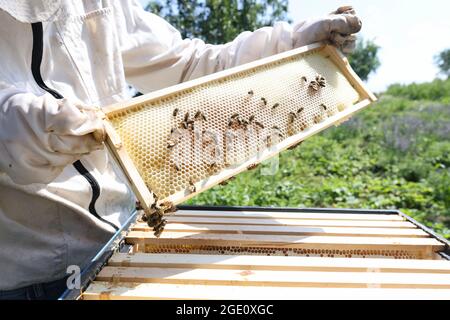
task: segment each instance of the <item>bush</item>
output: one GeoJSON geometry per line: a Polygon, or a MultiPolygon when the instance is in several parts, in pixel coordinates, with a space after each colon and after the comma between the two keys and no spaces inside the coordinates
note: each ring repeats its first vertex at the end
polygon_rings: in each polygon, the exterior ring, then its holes
{"type": "Polygon", "coordinates": [[[395,96],[400,97],[404,97],[408,99],[415,100],[420,100],[441,101],[445,103],[450,103],[450,79],[445,80],[437,79],[429,83],[419,83],[421,84],[413,83],[408,85],[404,85],[396,84],[392,85],[387,89],[386,94],[395,96]]]}

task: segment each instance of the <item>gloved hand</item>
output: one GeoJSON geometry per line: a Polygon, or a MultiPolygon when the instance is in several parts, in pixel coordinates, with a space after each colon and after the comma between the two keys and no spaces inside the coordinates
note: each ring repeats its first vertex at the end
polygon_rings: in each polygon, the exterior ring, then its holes
{"type": "Polygon", "coordinates": [[[311,44],[315,42],[324,42],[332,44],[339,48],[342,52],[347,54],[353,51],[355,47],[356,36],[354,34],[360,31],[362,23],[352,6],[342,6],[327,16],[322,18],[307,21],[297,24],[294,28],[294,46],[299,47],[311,44]]]}
{"type": "Polygon", "coordinates": [[[5,172],[18,184],[47,183],[53,181],[62,171],[65,167],[80,159],[83,155],[102,148],[105,137],[103,123],[101,118],[102,114],[99,110],[93,107],[89,107],[67,99],[58,100],[47,94],[38,97],[30,93],[20,93],[9,96],[8,89],[4,91],[5,100],[0,100],[0,171],[5,172]]]}
{"type": "MultiPolygon", "coordinates": [[[[103,114],[99,108],[89,106],[71,101],[66,99],[57,100],[59,112],[52,117],[50,122],[49,122],[46,130],[69,139],[74,138],[80,140],[84,140],[84,143],[80,146],[83,150],[83,144],[88,152],[99,148],[106,138],[106,134],[102,120],[103,114]]],[[[76,148],[73,152],[77,152],[76,148]]]]}

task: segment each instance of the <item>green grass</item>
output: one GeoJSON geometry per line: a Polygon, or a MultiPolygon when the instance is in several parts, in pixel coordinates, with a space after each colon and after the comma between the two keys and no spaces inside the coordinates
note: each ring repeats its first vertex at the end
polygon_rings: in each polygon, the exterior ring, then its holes
{"type": "Polygon", "coordinates": [[[375,209],[399,209],[450,239],[450,81],[437,80],[430,83],[405,86],[393,85],[380,97],[379,101],[342,125],[328,130],[307,140],[295,150],[284,152],[279,159],[279,168],[274,176],[261,175],[260,169],[238,175],[236,179],[225,187],[219,186],[201,194],[189,201],[189,204],[312,207],[321,207],[375,209]]]}

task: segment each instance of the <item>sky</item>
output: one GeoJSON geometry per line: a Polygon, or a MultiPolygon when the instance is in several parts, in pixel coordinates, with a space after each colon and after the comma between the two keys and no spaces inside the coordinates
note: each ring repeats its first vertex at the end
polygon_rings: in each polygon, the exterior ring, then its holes
{"type": "Polygon", "coordinates": [[[373,39],[381,48],[379,54],[381,65],[375,74],[370,75],[368,86],[372,91],[378,92],[383,90],[392,83],[424,82],[433,80],[438,72],[433,59],[436,54],[445,49],[450,47],[450,0],[429,0],[425,1],[413,0],[379,0],[375,1],[363,0],[349,0],[345,1],[327,0],[289,0],[289,13],[292,21],[302,21],[314,17],[319,17],[334,10],[342,5],[352,4],[364,24],[360,33],[364,38],[373,39]]]}
{"type": "MultiPolygon", "coordinates": [[[[362,29],[360,33],[364,38],[373,40],[381,47],[379,54],[381,65],[375,74],[371,74],[367,84],[370,89],[375,92],[383,91],[389,85],[395,83],[427,82],[433,80],[439,71],[434,64],[434,56],[445,49],[450,48],[450,0],[379,0],[375,1],[365,0],[289,0],[289,16],[295,22],[303,21],[315,17],[320,17],[334,10],[340,6],[350,4],[354,6],[363,23],[362,29]]],[[[140,0],[141,4],[146,4],[149,0],[140,0]]]]}

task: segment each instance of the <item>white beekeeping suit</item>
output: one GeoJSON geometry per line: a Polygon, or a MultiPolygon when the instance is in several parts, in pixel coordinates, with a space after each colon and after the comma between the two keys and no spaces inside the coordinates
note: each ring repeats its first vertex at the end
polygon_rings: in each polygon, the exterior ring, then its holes
{"type": "Polygon", "coordinates": [[[344,49],[352,46],[354,39],[351,34],[359,31],[361,24],[351,8],[344,8],[324,19],[301,23],[294,27],[282,22],[253,32],[244,32],[232,42],[222,45],[209,45],[198,39],[182,39],[179,32],[162,19],[143,10],[137,1],[114,0],[10,1],[0,0],[0,271],[0,291],[64,278],[68,265],[78,265],[82,268],[96,252],[127,219],[135,207],[135,199],[123,175],[102,144],[94,139],[92,133],[103,128],[96,115],[95,108],[128,99],[127,83],[131,83],[142,92],[148,92],[317,41],[333,40],[344,49]]]}

